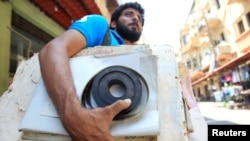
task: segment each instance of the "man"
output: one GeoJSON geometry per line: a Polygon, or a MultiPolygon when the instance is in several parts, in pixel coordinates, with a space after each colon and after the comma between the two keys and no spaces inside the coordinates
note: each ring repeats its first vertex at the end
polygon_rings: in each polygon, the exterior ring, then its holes
{"type": "MultiPolygon", "coordinates": [[[[108,23],[106,19],[99,15],[89,15],[73,23],[68,30],[45,45],[45,46],[39,53],[39,58],[42,76],[48,92],[57,110],[64,127],[74,141],[112,141],[114,140],[109,130],[113,118],[122,110],[128,108],[131,102],[129,99],[125,100],[120,100],[111,105],[104,108],[98,108],[91,110],[85,109],[77,98],[69,63],[69,59],[84,48],[97,46],[101,44],[104,39],[105,34],[108,27],[108,23]]],[[[115,46],[124,44],[129,45],[135,44],[139,39],[141,34],[144,21],[144,10],[138,2],[132,2],[131,3],[127,3],[117,8],[112,15],[110,25],[111,31],[110,29],[111,46],[115,46]]]]}

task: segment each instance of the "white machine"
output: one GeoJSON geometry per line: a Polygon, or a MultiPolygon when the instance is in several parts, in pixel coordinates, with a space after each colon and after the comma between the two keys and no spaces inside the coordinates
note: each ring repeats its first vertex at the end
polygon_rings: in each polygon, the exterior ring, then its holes
{"type": "MultiPolygon", "coordinates": [[[[110,53],[106,54],[100,53],[72,58],[70,62],[73,77],[77,93],[78,99],[82,102],[84,107],[89,108],[101,107],[104,105],[98,106],[94,98],[95,94],[100,94],[96,96],[100,99],[104,97],[106,101],[114,99],[113,101],[118,99],[131,98],[133,109],[131,107],[130,111],[125,111],[126,113],[120,115],[121,120],[114,120],[114,121],[111,127],[111,133],[115,136],[129,136],[156,135],[158,134],[159,114],[157,108],[157,67],[155,58],[150,50],[143,50],[138,47],[137,49],[138,50],[120,53],[110,53]],[[90,83],[96,87],[91,89],[93,94],[87,94],[90,92],[83,92],[88,88],[90,83]],[[105,90],[109,91],[109,94],[102,94],[105,90]],[[89,106],[88,100],[94,106],[89,106]],[[95,78],[100,76],[98,75],[106,75],[99,78],[95,78]],[[91,97],[86,101],[86,97],[91,97]],[[100,83],[98,86],[94,83],[100,83]],[[132,96],[125,96],[133,94],[132,96]],[[136,88],[140,85],[140,88],[136,88]],[[100,91],[96,90],[100,89],[100,91]]],[[[51,133],[55,134],[68,135],[61,123],[54,106],[47,93],[42,80],[42,78],[37,85],[37,87],[34,92],[31,102],[24,116],[19,129],[23,131],[28,131],[44,133],[51,133]]]]}
{"type": "MultiPolygon", "coordinates": [[[[187,133],[191,127],[188,121],[188,115],[182,98],[180,85],[178,78],[178,68],[173,47],[166,45],[149,46],[147,45],[136,45],[134,46],[106,47],[100,47],[89,49],[85,49],[70,60],[71,67],[78,98],[86,108],[94,108],[100,106],[92,92],[92,85],[96,85],[95,79],[99,77],[104,79],[99,84],[103,86],[100,88],[110,94],[111,99],[116,99],[136,96],[135,100],[139,100],[138,105],[134,105],[134,108],[120,114],[123,117],[118,117],[113,122],[111,126],[111,132],[116,141],[125,141],[129,140],[140,141],[188,141],[187,133]],[[106,69],[110,70],[125,76],[121,78],[113,74],[101,77],[98,75],[107,73],[106,69]],[[127,90],[137,91],[132,96],[125,94],[127,90]],[[132,80],[130,75],[138,76],[132,80]],[[136,95],[139,90],[140,98],[136,95]],[[141,84],[138,88],[136,84],[141,84]],[[91,95],[86,96],[87,92],[91,95]]],[[[49,97],[44,86],[41,77],[37,54],[35,54],[31,59],[21,64],[18,69],[9,90],[4,93],[0,100],[0,140],[9,141],[17,140],[24,141],[32,140],[57,141],[70,141],[68,134],[63,128],[54,106],[49,97]]]]}

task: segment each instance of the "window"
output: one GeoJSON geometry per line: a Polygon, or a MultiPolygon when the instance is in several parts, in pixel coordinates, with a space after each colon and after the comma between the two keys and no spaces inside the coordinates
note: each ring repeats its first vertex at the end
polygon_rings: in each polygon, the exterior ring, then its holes
{"type": "Polygon", "coordinates": [[[35,53],[39,52],[44,45],[48,42],[54,38],[42,30],[31,24],[31,23],[24,19],[19,15],[14,12],[12,14],[12,25],[10,29],[11,31],[11,40],[10,59],[10,63],[9,70],[10,74],[14,74],[18,66],[22,60],[24,60],[28,59],[35,53]]]}
{"type": "Polygon", "coordinates": [[[225,37],[224,33],[221,33],[221,39],[225,41],[225,37]]]}
{"type": "Polygon", "coordinates": [[[192,69],[191,61],[187,61],[186,64],[187,62],[187,67],[188,69],[192,69]]]}
{"type": "Polygon", "coordinates": [[[183,35],[182,38],[183,44],[186,45],[187,43],[186,35],[183,35]]]}
{"type": "Polygon", "coordinates": [[[216,0],[216,2],[218,9],[220,8],[220,4],[219,0],[216,0]]]}
{"type": "Polygon", "coordinates": [[[215,40],[214,43],[214,45],[218,45],[220,42],[220,40],[215,40]]]}
{"type": "Polygon", "coordinates": [[[201,97],[202,96],[201,93],[200,87],[198,87],[198,97],[201,97]]]}
{"type": "Polygon", "coordinates": [[[206,27],[204,25],[200,25],[198,28],[198,31],[200,32],[206,27]]]}
{"type": "Polygon", "coordinates": [[[245,30],[244,25],[242,19],[238,24],[239,33],[242,34],[245,30]]]}
{"type": "Polygon", "coordinates": [[[248,12],[246,16],[247,16],[248,25],[250,28],[250,12],[248,12]]]}
{"type": "Polygon", "coordinates": [[[197,67],[198,67],[197,60],[195,57],[192,62],[193,64],[193,68],[194,70],[198,70],[197,67]]]}
{"type": "Polygon", "coordinates": [[[30,48],[29,49],[30,44],[27,39],[30,39],[28,38],[23,38],[26,36],[24,36],[18,32],[12,32],[11,35],[11,41],[10,58],[10,67],[9,70],[11,71],[9,72],[14,74],[17,68],[21,61],[29,58],[30,48]]]}

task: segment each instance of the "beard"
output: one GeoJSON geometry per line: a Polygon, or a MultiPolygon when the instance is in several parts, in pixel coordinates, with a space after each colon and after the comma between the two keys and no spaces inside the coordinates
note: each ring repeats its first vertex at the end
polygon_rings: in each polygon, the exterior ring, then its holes
{"type": "Polygon", "coordinates": [[[116,30],[119,35],[123,38],[129,41],[134,42],[138,41],[141,35],[141,32],[138,32],[130,29],[124,25],[120,22],[118,20],[117,25],[117,26],[116,30]]]}

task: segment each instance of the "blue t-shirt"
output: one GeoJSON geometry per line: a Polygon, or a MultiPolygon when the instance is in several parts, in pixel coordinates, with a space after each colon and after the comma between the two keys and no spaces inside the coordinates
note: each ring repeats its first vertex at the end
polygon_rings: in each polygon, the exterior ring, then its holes
{"type": "MultiPolygon", "coordinates": [[[[88,15],[74,22],[69,28],[69,29],[73,29],[77,30],[81,33],[82,33],[85,38],[86,38],[87,46],[88,47],[92,47],[96,46],[101,45],[105,35],[108,27],[109,29],[108,22],[103,16],[99,15],[88,15]]],[[[115,46],[124,44],[124,40],[120,37],[116,31],[112,30],[110,30],[111,44],[111,46],[115,46]]]]}

